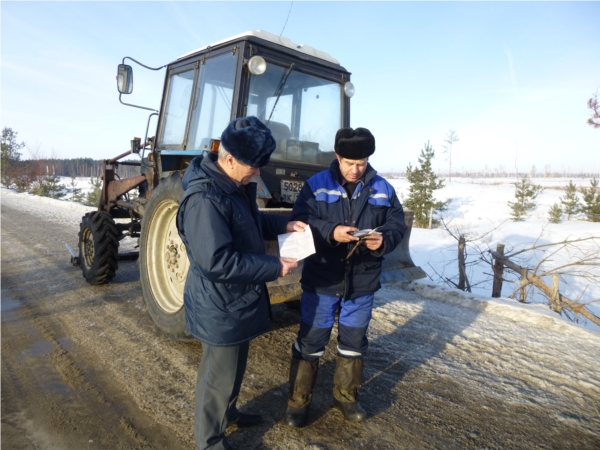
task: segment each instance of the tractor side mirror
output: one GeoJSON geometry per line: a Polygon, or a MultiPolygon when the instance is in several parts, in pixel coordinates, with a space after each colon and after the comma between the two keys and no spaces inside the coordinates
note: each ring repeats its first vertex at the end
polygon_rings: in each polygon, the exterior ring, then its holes
{"type": "Polygon", "coordinates": [[[118,91],[122,94],[128,94],[132,93],[133,87],[133,74],[132,67],[128,65],[123,64],[119,64],[118,67],[117,81],[117,85],[118,91]]]}

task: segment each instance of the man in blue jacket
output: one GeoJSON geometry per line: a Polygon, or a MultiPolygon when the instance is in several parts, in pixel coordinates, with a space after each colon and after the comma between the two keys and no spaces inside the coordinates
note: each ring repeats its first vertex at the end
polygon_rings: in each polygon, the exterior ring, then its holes
{"type": "Polygon", "coordinates": [[[256,184],[251,182],[252,177],[260,175],[260,167],[267,164],[276,145],[269,129],[257,117],[246,117],[233,120],[222,134],[218,155],[214,153],[193,159],[183,178],[184,191],[177,215],[177,227],[185,245],[190,264],[184,292],[187,330],[201,342],[203,350],[196,386],[194,432],[198,449],[230,449],[224,434],[228,424],[235,423],[239,426],[251,426],[261,422],[261,416],[238,412],[236,404],[246,366],[250,340],[269,330],[269,298],[266,283],[286,275],[297,266],[297,261],[265,255],[264,239],[276,239],[277,235],[293,231],[304,231],[305,224],[297,221],[288,222],[286,217],[259,213],[256,203],[256,184]]]}
{"type": "Polygon", "coordinates": [[[393,187],[372,168],[367,159],[375,152],[375,140],[369,130],[362,128],[342,128],[336,134],[334,146],[337,158],[326,171],[320,172],[305,183],[294,206],[291,218],[310,224],[314,236],[316,252],[305,260],[301,280],[303,291],[301,303],[301,323],[297,338],[292,347],[292,357],[289,380],[290,386],[284,424],[297,429],[305,424],[321,357],[329,341],[336,313],[339,309],[337,350],[333,397],[335,406],[347,420],[357,422],[365,420],[366,414],[358,402],[358,389],[362,381],[364,355],[368,346],[366,333],[371,317],[374,294],[381,286],[379,281],[383,255],[394,250],[403,238],[406,229],[403,210],[393,187]],[[376,229],[376,233],[360,238],[353,235],[357,230],[376,229]]]}

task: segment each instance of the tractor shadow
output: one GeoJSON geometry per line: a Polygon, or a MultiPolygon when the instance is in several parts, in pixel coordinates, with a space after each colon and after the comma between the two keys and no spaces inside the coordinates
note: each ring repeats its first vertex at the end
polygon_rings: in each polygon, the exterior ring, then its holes
{"type": "MultiPolygon", "coordinates": [[[[374,316],[382,309],[381,314],[388,320],[373,320],[369,329],[369,349],[365,357],[364,379],[360,392],[360,402],[370,418],[383,414],[399,401],[398,391],[403,388],[402,383],[407,374],[442,354],[447,344],[475,321],[481,311],[463,308],[459,319],[448,311],[456,306],[421,297],[409,291],[397,289],[390,298],[390,290],[386,289],[385,297],[377,293],[374,316]],[[391,302],[407,305],[414,313],[405,320],[390,320],[386,305],[391,302]]],[[[336,325],[321,364],[306,427],[293,432],[299,437],[309,439],[315,437],[313,424],[329,418],[325,417],[333,407],[332,402],[333,380],[337,339],[337,329],[336,325]]],[[[272,428],[281,426],[287,400],[288,382],[283,382],[251,400],[241,407],[242,411],[259,412],[265,416],[266,424],[252,431],[252,449],[267,448],[262,444],[264,435],[272,428]]],[[[291,354],[291,347],[297,332],[300,315],[296,313],[296,324],[290,325],[289,313],[280,323],[279,332],[285,331],[290,337],[287,354],[291,354]]],[[[248,443],[248,430],[235,430],[229,438],[233,445],[248,443]]],[[[280,366],[284,372],[279,378],[288,376],[290,355],[280,366]]],[[[335,421],[343,422],[342,414],[336,411],[335,421]]],[[[448,295],[457,295],[451,291],[448,295]]]]}

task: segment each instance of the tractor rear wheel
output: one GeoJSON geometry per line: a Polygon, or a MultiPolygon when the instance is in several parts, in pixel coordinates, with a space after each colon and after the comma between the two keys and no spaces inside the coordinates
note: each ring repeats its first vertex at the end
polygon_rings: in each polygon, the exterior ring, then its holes
{"type": "Polygon", "coordinates": [[[118,257],[119,237],[121,233],[117,228],[113,219],[108,213],[101,211],[95,211],[84,215],[80,224],[79,241],[79,255],[80,265],[82,269],[83,275],[90,284],[96,285],[108,283],[115,277],[118,266],[118,257]]]}
{"type": "Polygon", "coordinates": [[[180,174],[176,173],[167,178],[162,179],[154,189],[146,206],[141,228],[139,264],[140,268],[140,277],[145,302],[149,312],[158,330],[170,339],[179,340],[192,340],[191,335],[187,332],[185,322],[185,310],[183,302],[183,295],[189,264],[184,244],[179,236],[176,224],[176,218],[180,199],[183,193],[180,174]]]}

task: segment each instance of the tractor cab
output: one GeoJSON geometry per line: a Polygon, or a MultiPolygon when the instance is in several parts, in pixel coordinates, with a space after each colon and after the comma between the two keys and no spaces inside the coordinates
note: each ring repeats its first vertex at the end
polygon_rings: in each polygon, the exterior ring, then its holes
{"type": "Polygon", "coordinates": [[[334,140],[338,128],[349,126],[350,98],[354,92],[349,73],[330,55],[305,45],[296,45],[288,39],[262,31],[250,31],[188,53],[167,66],[163,97],[151,159],[157,162],[158,178],[163,178],[172,172],[184,170],[195,156],[217,150],[221,133],[233,118],[247,116],[256,116],[271,129],[277,145],[269,165],[262,170],[260,179],[255,180],[259,186],[259,206],[265,208],[292,207],[300,189],[307,178],[329,166],[335,157],[334,140]]]}

